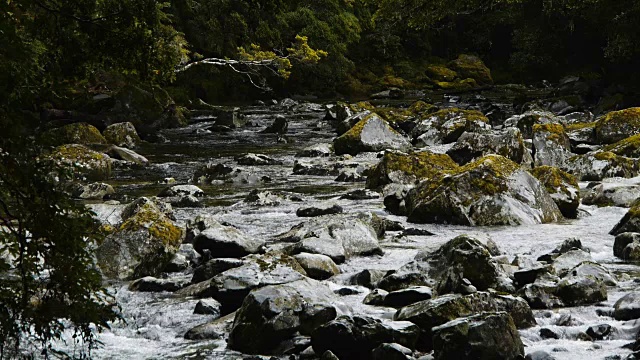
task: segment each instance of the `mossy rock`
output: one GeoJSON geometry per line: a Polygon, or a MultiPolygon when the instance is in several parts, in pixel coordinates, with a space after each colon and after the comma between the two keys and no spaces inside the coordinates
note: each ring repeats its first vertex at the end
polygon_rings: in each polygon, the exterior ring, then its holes
{"type": "Polygon", "coordinates": [[[512,161],[499,155],[488,155],[449,173],[424,181],[409,193],[406,200],[409,213],[408,221],[418,223],[437,223],[484,226],[497,225],[515,225],[554,222],[562,217],[558,207],[544,188],[534,177],[512,161]]]}
{"type": "Polygon", "coordinates": [[[633,158],[640,158],[640,134],[634,135],[607,146],[602,149],[607,152],[611,152],[617,155],[633,158]]]}
{"type": "Polygon", "coordinates": [[[52,146],[57,146],[67,144],[80,144],[84,145],[93,144],[106,144],[107,141],[96,127],[86,123],[75,123],[47,131],[41,135],[41,143],[52,146]]]}
{"type": "Polygon", "coordinates": [[[576,177],[555,167],[547,166],[540,166],[535,168],[531,171],[532,175],[538,179],[542,183],[553,199],[564,216],[568,218],[577,218],[577,212],[580,202],[579,186],[576,177]]]}
{"type": "Polygon", "coordinates": [[[598,119],[595,129],[596,140],[602,144],[612,144],[634,135],[640,134],[640,107],[636,107],[618,111],[613,111],[598,119]]]}
{"type": "Polygon", "coordinates": [[[397,182],[410,184],[417,181],[435,177],[444,172],[453,171],[459,167],[447,154],[438,154],[430,152],[418,152],[406,154],[397,152],[386,152],[380,162],[369,173],[367,180],[367,188],[376,189],[393,182],[397,182]]]}
{"type": "Polygon", "coordinates": [[[391,107],[385,107],[381,108],[377,108],[373,111],[390,124],[398,124],[403,123],[412,119],[414,115],[409,111],[404,109],[400,109],[391,107]]]}
{"type": "Polygon", "coordinates": [[[637,176],[640,172],[640,163],[638,159],[630,158],[618,155],[612,152],[606,151],[599,151],[573,157],[567,160],[567,164],[564,170],[574,175],[579,181],[599,181],[605,178],[617,177],[630,178],[637,176]]]}
{"type": "Polygon", "coordinates": [[[448,67],[453,70],[463,79],[472,79],[480,85],[492,85],[493,81],[490,70],[483,62],[480,58],[470,55],[461,54],[456,60],[449,62],[448,67]]]}
{"type": "Polygon", "coordinates": [[[417,101],[411,105],[407,110],[412,114],[418,116],[425,116],[427,115],[438,111],[438,107],[432,104],[424,102],[425,101],[417,101]]]}
{"type": "Polygon", "coordinates": [[[390,149],[400,150],[404,150],[410,147],[408,140],[391,128],[388,123],[379,116],[375,114],[369,114],[360,121],[344,134],[334,140],[334,150],[337,155],[347,154],[354,155],[363,152],[372,152],[390,149]]]}
{"type": "Polygon", "coordinates": [[[179,227],[153,202],[145,198],[141,199],[145,201],[136,201],[138,206],[133,207],[129,206],[123,213],[124,221],[118,226],[116,231],[106,237],[104,241],[96,250],[96,255],[100,269],[107,278],[120,279],[132,279],[147,276],[158,276],[165,267],[173,258],[183,240],[184,234],[183,229],[179,227]]]}
{"type": "Polygon", "coordinates": [[[501,132],[495,133],[475,133],[471,132],[463,133],[458,139],[453,147],[446,152],[457,164],[464,165],[480,157],[492,154],[500,155],[506,157],[519,164],[523,164],[530,159],[529,151],[525,146],[521,132],[516,128],[509,128],[501,132]]]}
{"type": "Polygon", "coordinates": [[[519,115],[516,115],[506,120],[504,125],[507,127],[517,127],[521,131],[524,138],[529,139],[533,138],[533,126],[537,124],[556,124],[560,122],[558,118],[553,113],[546,111],[532,110],[519,115]]]}
{"type": "Polygon", "coordinates": [[[137,144],[141,142],[141,140],[133,124],[129,122],[125,122],[123,123],[113,124],[107,127],[103,132],[105,139],[111,144],[122,147],[133,148],[137,144]]]}
{"type": "Polygon", "coordinates": [[[532,128],[533,134],[533,146],[536,166],[551,166],[562,167],[572,155],[571,150],[571,142],[564,130],[563,125],[555,123],[549,123],[545,124],[534,124],[532,128]]]}
{"type": "Polygon", "coordinates": [[[623,233],[640,233],[640,205],[636,205],[631,207],[628,211],[609,233],[609,234],[614,235],[619,235],[623,233]]]}
{"type": "Polygon", "coordinates": [[[480,111],[474,110],[465,110],[457,108],[447,108],[428,115],[422,120],[418,122],[411,132],[412,137],[420,143],[427,145],[431,145],[454,142],[465,132],[475,132],[490,129],[489,120],[480,111]]]}
{"type": "Polygon", "coordinates": [[[443,81],[435,81],[434,83],[439,89],[456,92],[460,92],[469,91],[475,89],[479,87],[478,83],[474,79],[468,78],[468,79],[449,81],[451,82],[443,81]]]}
{"type": "Polygon", "coordinates": [[[77,177],[85,177],[91,181],[99,181],[108,179],[111,174],[111,159],[107,155],[92,150],[83,145],[77,144],[69,144],[60,146],[54,149],[50,155],[51,159],[67,167],[74,172],[77,177]]]}
{"type": "Polygon", "coordinates": [[[458,78],[458,73],[444,66],[440,65],[429,65],[425,71],[428,77],[433,80],[440,82],[450,82],[458,78]]]}

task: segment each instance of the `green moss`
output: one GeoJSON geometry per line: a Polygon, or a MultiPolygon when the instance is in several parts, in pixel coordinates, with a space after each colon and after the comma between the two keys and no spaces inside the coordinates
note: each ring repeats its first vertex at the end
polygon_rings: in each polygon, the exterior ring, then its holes
{"type": "Polygon", "coordinates": [[[459,76],[456,72],[444,66],[438,65],[430,65],[425,69],[426,74],[433,80],[438,81],[449,82],[454,80],[459,76]]]}
{"type": "Polygon", "coordinates": [[[640,157],[640,134],[637,134],[630,137],[624,139],[614,144],[604,147],[603,150],[607,152],[611,152],[618,155],[629,157],[640,157]]]}
{"type": "Polygon", "coordinates": [[[434,84],[439,88],[443,90],[454,91],[466,91],[478,88],[478,83],[474,79],[468,78],[463,80],[457,80],[449,82],[443,81],[435,81],[434,84]]]}
{"type": "Polygon", "coordinates": [[[408,108],[408,110],[411,114],[418,115],[425,115],[433,113],[437,111],[438,111],[438,107],[432,104],[429,104],[425,102],[421,101],[418,101],[414,103],[408,108]]]}
{"type": "Polygon", "coordinates": [[[103,180],[108,178],[111,173],[111,163],[109,157],[104,154],[96,152],[82,145],[74,144],[69,144],[56,147],[49,157],[54,161],[72,167],[78,172],[85,175],[91,180],[103,180]]]}
{"type": "Polygon", "coordinates": [[[550,123],[546,124],[534,124],[532,128],[533,133],[539,133],[544,132],[548,133],[547,140],[558,142],[568,142],[569,140],[565,132],[564,128],[561,124],[550,123]]]}
{"type": "Polygon", "coordinates": [[[640,107],[636,107],[623,110],[610,112],[597,120],[595,128],[596,136],[601,143],[611,143],[621,140],[630,135],[640,132],[640,107]]]}
{"type": "Polygon", "coordinates": [[[446,108],[448,109],[443,109],[436,112],[431,116],[439,117],[441,124],[456,117],[461,117],[471,122],[478,121],[486,123],[489,123],[489,119],[481,112],[476,110],[465,110],[457,108],[446,108]]]}
{"type": "Polygon", "coordinates": [[[104,136],[106,140],[110,143],[118,146],[129,145],[129,143],[139,143],[141,140],[134,127],[132,123],[126,122],[128,123],[119,123],[111,125],[104,130],[104,136]]]}
{"type": "Polygon", "coordinates": [[[161,212],[149,203],[142,206],[136,213],[135,215],[127,219],[119,228],[120,231],[136,231],[142,228],[147,228],[149,233],[152,237],[161,241],[163,245],[167,246],[178,247],[182,241],[183,234],[182,229],[177,226],[161,212]]]}
{"type": "Polygon", "coordinates": [[[566,185],[569,185],[577,189],[579,188],[578,182],[576,177],[555,167],[547,166],[540,166],[535,168],[531,171],[532,175],[538,179],[545,187],[549,193],[567,192],[568,190],[566,185]]]}
{"type": "Polygon", "coordinates": [[[107,142],[98,129],[91,125],[86,123],[74,123],[55,129],[49,131],[43,134],[41,138],[43,143],[54,146],[66,144],[106,144],[107,142]]]}
{"type": "Polygon", "coordinates": [[[565,127],[566,131],[568,132],[580,130],[587,128],[591,128],[595,129],[596,123],[597,122],[593,122],[589,123],[578,123],[567,125],[565,127]]]}
{"type": "Polygon", "coordinates": [[[479,85],[489,85],[494,83],[490,71],[482,61],[482,60],[475,56],[462,54],[455,60],[451,61],[448,65],[449,68],[457,72],[460,78],[470,78],[475,80],[479,85]]]}
{"type": "Polygon", "coordinates": [[[417,180],[424,179],[433,178],[443,173],[447,173],[457,170],[458,166],[447,154],[437,154],[429,152],[422,152],[406,154],[393,152],[387,152],[379,163],[371,172],[367,179],[367,187],[372,188],[378,188],[391,182],[387,175],[393,172],[399,171],[409,176],[414,176],[417,180]]]}
{"type": "Polygon", "coordinates": [[[401,123],[411,119],[413,114],[409,111],[390,107],[383,108],[376,108],[375,111],[379,116],[388,122],[392,124],[397,123],[401,123]]]}

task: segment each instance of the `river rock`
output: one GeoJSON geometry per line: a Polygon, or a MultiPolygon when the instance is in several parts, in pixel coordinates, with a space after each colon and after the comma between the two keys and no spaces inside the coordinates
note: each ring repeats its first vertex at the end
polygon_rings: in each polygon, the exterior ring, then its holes
{"type": "Polygon", "coordinates": [[[272,124],[262,131],[264,133],[269,133],[278,134],[282,135],[287,133],[288,127],[288,120],[282,115],[276,115],[276,116],[272,124]]]}
{"type": "Polygon", "coordinates": [[[624,216],[614,227],[608,234],[614,235],[618,235],[627,232],[633,232],[640,233],[640,205],[636,205],[629,209],[629,210],[624,216]]]}
{"type": "Polygon", "coordinates": [[[370,359],[374,349],[384,343],[394,342],[410,349],[414,348],[419,336],[420,330],[417,326],[407,321],[396,321],[382,320],[361,316],[342,316],[317,328],[312,334],[312,345],[316,353],[322,353],[329,350],[341,359],[370,359]]]}
{"type": "Polygon", "coordinates": [[[631,178],[639,175],[640,167],[640,163],[638,159],[629,158],[617,155],[611,152],[592,152],[584,155],[576,156],[568,159],[566,167],[564,170],[572,174],[582,181],[600,181],[606,178],[616,177],[631,178]]]}
{"type": "Polygon", "coordinates": [[[326,215],[337,214],[341,213],[345,210],[339,205],[331,203],[326,203],[318,206],[303,208],[299,208],[296,212],[297,217],[314,217],[326,215]]]}
{"type": "Polygon", "coordinates": [[[556,360],[556,358],[544,351],[535,351],[526,355],[524,360],[556,360]]]}
{"type": "Polygon", "coordinates": [[[479,57],[471,55],[461,54],[454,60],[450,61],[446,66],[456,72],[461,79],[472,79],[479,85],[492,85],[493,81],[490,70],[479,57]]]}
{"type": "Polygon", "coordinates": [[[241,165],[257,166],[278,165],[282,165],[282,162],[274,159],[266,155],[249,153],[240,157],[236,158],[237,163],[241,165]]]}
{"type": "Polygon", "coordinates": [[[597,120],[595,128],[595,133],[597,141],[602,144],[611,144],[640,133],[640,108],[631,108],[623,110],[610,112],[597,120]]]}
{"type": "Polygon", "coordinates": [[[562,253],[553,260],[553,266],[555,270],[558,275],[563,276],[568,273],[570,269],[572,269],[582,263],[586,261],[591,261],[592,258],[590,253],[580,249],[573,249],[562,253]]]}
{"type": "Polygon", "coordinates": [[[379,162],[369,173],[367,177],[367,188],[372,189],[378,189],[390,183],[407,184],[407,185],[414,184],[421,180],[432,178],[444,172],[457,169],[458,165],[446,154],[438,154],[426,151],[422,152],[404,153],[387,151],[379,162]]]}
{"type": "Polygon", "coordinates": [[[105,154],[96,152],[82,145],[77,144],[61,145],[53,150],[50,157],[53,161],[65,167],[72,168],[76,178],[86,177],[86,179],[94,181],[99,181],[108,179],[111,174],[111,158],[105,154]]]}
{"type": "Polygon", "coordinates": [[[414,140],[414,143],[427,146],[452,143],[457,141],[463,133],[478,132],[486,132],[490,130],[489,120],[480,112],[475,110],[464,110],[456,108],[449,108],[440,110],[418,121],[415,126],[411,131],[411,135],[414,140]]]}
{"type": "Polygon", "coordinates": [[[247,118],[240,112],[240,108],[234,107],[214,106],[209,109],[211,110],[216,118],[214,125],[217,126],[222,126],[233,129],[241,128],[245,126],[247,122],[247,118]]]}
{"type": "Polygon", "coordinates": [[[200,299],[194,309],[194,314],[198,314],[207,315],[213,316],[215,318],[219,318],[221,314],[221,309],[222,305],[218,301],[214,299],[200,299]]]}
{"type": "Polygon", "coordinates": [[[208,280],[221,273],[230,269],[242,266],[244,263],[242,260],[233,258],[215,258],[209,260],[205,263],[195,268],[191,282],[193,284],[208,280]]]}
{"type": "Polygon", "coordinates": [[[615,237],[613,249],[614,256],[615,256],[624,260],[628,260],[633,261],[640,260],[640,234],[633,232],[622,232],[615,237]]]}
{"type": "Polygon", "coordinates": [[[109,148],[108,153],[111,157],[141,166],[145,166],[149,164],[149,160],[143,156],[130,149],[113,145],[109,148]]]}
{"type": "Polygon", "coordinates": [[[200,230],[198,234],[193,237],[193,244],[196,251],[202,255],[206,250],[210,256],[216,258],[240,258],[250,254],[254,254],[260,252],[264,244],[264,241],[251,238],[236,228],[223,225],[210,217],[206,222],[206,228],[200,230]]]}
{"type": "Polygon", "coordinates": [[[275,237],[275,241],[296,242],[286,250],[291,254],[296,254],[304,252],[329,256],[333,261],[339,264],[351,257],[357,255],[365,256],[382,253],[378,240],[376,231],[371,221],[364,216],[340,215],[327,215],[314,218],[295,226],[288,232],[275,237]]]}
{"type": "Polygon", "coordinates": [[[477,226],[530,224],[554,222],[563,217],[554,201],[537,179],[510,160],[498,155],[488,155],[447,175],[423,182],[409,192],[407,199],[408,221],[416,223],[442,223],[477,226]]]}
{"type": "Polygon", "coordinates": [[[533,133],[533,138],[534,160],[535,166],[546,166],[563,167],[567,160],[572,156],[571,151],[571,145],[569,137],[565,134],[564,127],[560,124],[535,124],[532,129],[533,133]]]}
{"type": "Polygon", "coordinates": [[[232,268],[221,273],[208,280],[188,286],[178,291],[177,294],[187,296],[194,296],[200,298],[214,298],[222,304],[222,314],[229,314],[240,307],[244,298],[251,290],[271,285],[285,284],[305,278],[306,273],[296,260],[289,256],[273,254],[274,255],[252,256],[246,258],[242,266],[232,268]]]}
{"type": "Polygon", "coordinates": [[[174,185],[163,190],[157,195],[160,197],[171,197],[184,196],[189,195],[197,197],[201,197],[205,195],[204,191],[198,187],[194,185],[174,185]]]}
{"type": "Polygon", "coordinates": [[[312,145],[303,149],[296,153],[296,157],[329,157],[333,152],[332,148],[332,144],[324,143],[312,145]]]}
{"type": "Polygon", "coordinates": [[[492,154],[496,154],[504,156],[517,163],[526,163],[530,156],[527,149],[524,144],[522,136],[519,130],[514,128],[509,128],[501,132],[483,133],[464,133],[447,153],[456,163],[463,165],[481,157],[492,154]]]}
{"type": "Polygon", "coordinates": [[[640,186],[634,185],[629,185],[610,183],[601,183],[589,189],[587,193],[584,196],[582,203],[586,205],[608,206],[631,207],[634,203],[636,199],[640,198],[640,186]]]}
{"type": "Polygon", "coordinates": [[[568,218],[577,218],[578,212],[578,208],[580,204],[580,190],[577,179],[572,175],[555,167],[547,166],[540,166],[533,169],[531,173],[534,177],[540,181],[556,204],[563,215],[568,218]]]}
{"type": "Polygon", "coordinates": [[[366,269],[355,274],[349,279],[349,283],[352,285],[364,286],[370,289],[374,289],[378,286],[378,282],[388,273],[384,270],[366,269]]]}
{"type": "Polygon", "coordinates": [[[603,150],[615,153],[615,154],[623,156],[632,158],[636,158],[640,157],[640,134],[636,134],[610,145],[604,147],[603,150]]]}
{"type": "Polygon", "coordinates": [[[627,294],[622,297],[615,303],[613,316],[616,320],[625,321],[632,320],[640,318],[640,292],[635,291],[627,294]]]}
{"type": "Polygon", "coordinates": [[[355,190],[349,191],[349,192],[341,196],[340,199],[355,200],[367,200],[376,199],[380,198],[380,194],[374,191],[373,191],[366,189],[357,189],[355,190]]]}
{"type": "Polygon", "coordinates": [[[131,122],[123,122],[110,125],[106,127],[103,133],[104,137],[108,143],[121,147],[129,148],[133,148],[142,141],[141,140],[134,126],[131,122]]]}
{"type": "Polygon", "coordinates": [[[338,176],[340,171],[340,166],[337,164],[329,164],[325,162],[316,164],[317,163],[308,163],[300,161],[295,161],[293,169],[293,174],[296,175],[326,176],[338,176]]]}
{"type": "Polygon", "coordinates": [[[413,354],[412,350],[399,344],[395,343],[383,343],[373,350],[371,357],[372,360],[408,360],[412,359],[411,355],[413,354]]]}
{"type": "Polygon", "coordinates": [[[122,279],[137,278],[148,276],[156,276],[165,268],[179,248],[184,236],[183,230],[179,227],[152,201],[146,198],[141,198],[124,210],[122,216],[123,220],[114,233],[108,235],[96,250],[97,263],[104,275],[108,278],[122,279]]]}
{"type": "Polygon", "coordinates": [[[517,297],[497,295],[485,292],[479,292],[469,295],[449,294],[438,297],[434,299],[423,301],[401,308],[395,314],[394,319],[409,321],[419,326],[421,330],[421,337],[417,346],[422,350],[432,350],[432,328],[446,323],[455,319],[483,312],[493,312],[504,311],[510,314],[516,327],[520,329],[528,328],[536,325],[531,308],[523,299],[517,297]]]}
{"type": "Polygon", "coordinates": [[[546,111],[532,110],[523,113],[523,114],[513,116],[506,120],[504,124],[505,127],[515,127],[519,129],[525,139],[533,139],[533,126],[535,125],[560,123],[560,120],[553,113],[546,111]]]}
{"type": "Polygon", "coordinates": [[[334,140],[334,150],[337,155],[348,154],[355,155],[362,152],[375,152],[390,149],[405,150],[410,147],[408,140],[394,130],[381,118],[375,114],[370,114],[361,120],[348,131],[334,140]]]}
{"type": "Polygon", "coordinates": [[[244,300],[236,314],[233,326],[229,335],[228,346],[232,349],[251,354],[267,354],[272,353],[284,342],[293,338],[297,331],[305,335],[309,335],[320,326],[336,318],[342,311],[335,295],[326,285],[311,279],[304,279],[286,284],[268,286],[251,292],[244,300]]]}
{"type": "Polygon", "coordinates": [[[607,300],[607,291],[605,283],[591,276],[577,275],[570,274],[558,282],[556,294],[566,306],[579,306],[598,303],[599,302],[607,300]]]}
{"type": "Polygon", "coordinates": [[[106,196],[115,194],[115,190],[111,185],[103,183],[92,183],[85,185],[77,184],[72,185],[71,194],[74,198],[88,200],[102,200],[106,196]]]}
{"type": "Polygon", "coordinates": [[[188,285],[188,280],[184,279],[159,279],[154,277],[148,276],[136,280],[130,283],[129,290],[133,291],[146,292],[174,292],[188,285]]]}
{"type": "Polygon", "coordinates": [[[364,304],[375,306],[385,306],[385,299],[387,294],[388,296],[388,292],[382,289],[374,289],[368,294],[367,295],[363,301],[364,304]]]}
{"type": "Polygon", "coordinates": [[[515,360],[524,357],[524,347],[519,334],[510,315],[504,311],[496,313],[483,313],[451,321],[433,328],[433,341],[435,360],[476,359],[496,359],[515,360]]]}
{"type": "Polygon", "coordinates": [[[309,277],[318,280],[324,280],[340,273],[340,270],[334,262],[328,256],[317,254],[301,253],[294,256],[296,260],[306,272],[309,277]]]}
{"type": "Polygon", "coordinates": [[[404,307],[420,301],[427,300],[431,299],[433,295],[432,289],[428,287],[424,286],[417,286],[415,287],[411,287],[404,289],[391,292],[386,295],[384,299],[384,305],[389,307],[398,308],[404,307]]]}
{"type": "Polygon", "coordinates": [[[66,144],[79,144],[83,145],[96,144],[106,144],[107,140],[103,136],[97,128],[92,125],[85,123],[72,123],[59,128],[50,130],[42,134],[40,138],[40,142],[52,146],[58,146],[66,144]]]}

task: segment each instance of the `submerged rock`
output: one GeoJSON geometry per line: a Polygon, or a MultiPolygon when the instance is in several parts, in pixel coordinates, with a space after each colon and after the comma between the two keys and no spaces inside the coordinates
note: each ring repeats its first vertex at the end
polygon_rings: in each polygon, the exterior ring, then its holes
{"type": "Polygon", "coordinates": [[[362,152],[375,152],[390,149],[405,150],[410,147],[408,140],[394,130],[381,118],[375,114],[370,114],[357,123],[347,132],[334,140],[334,150],[337,155],[346,154],[355,155],[362,152]]]}
{"type": "Polygon", "coordinates": [[[160,197],[167,197],[186,196],[188,195],[197,197],[201,197],[205,195],[204,191],[198,187],[194,185],[174,185],[163,190],[157,195],[160,197]]]}
{"type": "Polygon", "coordinates": [[[447,175],[425,181],[409,192],[407,199],[408,221],[418,223],[441,223],[482,226],[532,224],[558,221],[562,216],[556,204],[538,180],[511,161],[499,155],[491,155],[482,158],[447,175]]]}

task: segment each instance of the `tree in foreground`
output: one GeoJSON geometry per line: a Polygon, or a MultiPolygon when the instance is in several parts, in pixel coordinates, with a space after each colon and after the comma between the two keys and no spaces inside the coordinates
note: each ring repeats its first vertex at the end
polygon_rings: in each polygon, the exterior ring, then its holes
{"type": "Polygon", "coordinates": [[[0,142],[0,305],[0,359],[29,358],[37,355],[47,358],[56,353],[51,343],[63,339],[64,331],[73,331],[72,337],[76,353],[67,355],[76,358],[88,358],[93,348],[98,344],[94,331],[109,327],[108,322],[117,319],[116,308],[103,286],[101,274],[94,264],[91,248],[102,239],[99,224],[84,206],[75,203],[60,189],[71,174],[40,155],[33,144],[28,141],[3,138],[0,142]]]}

